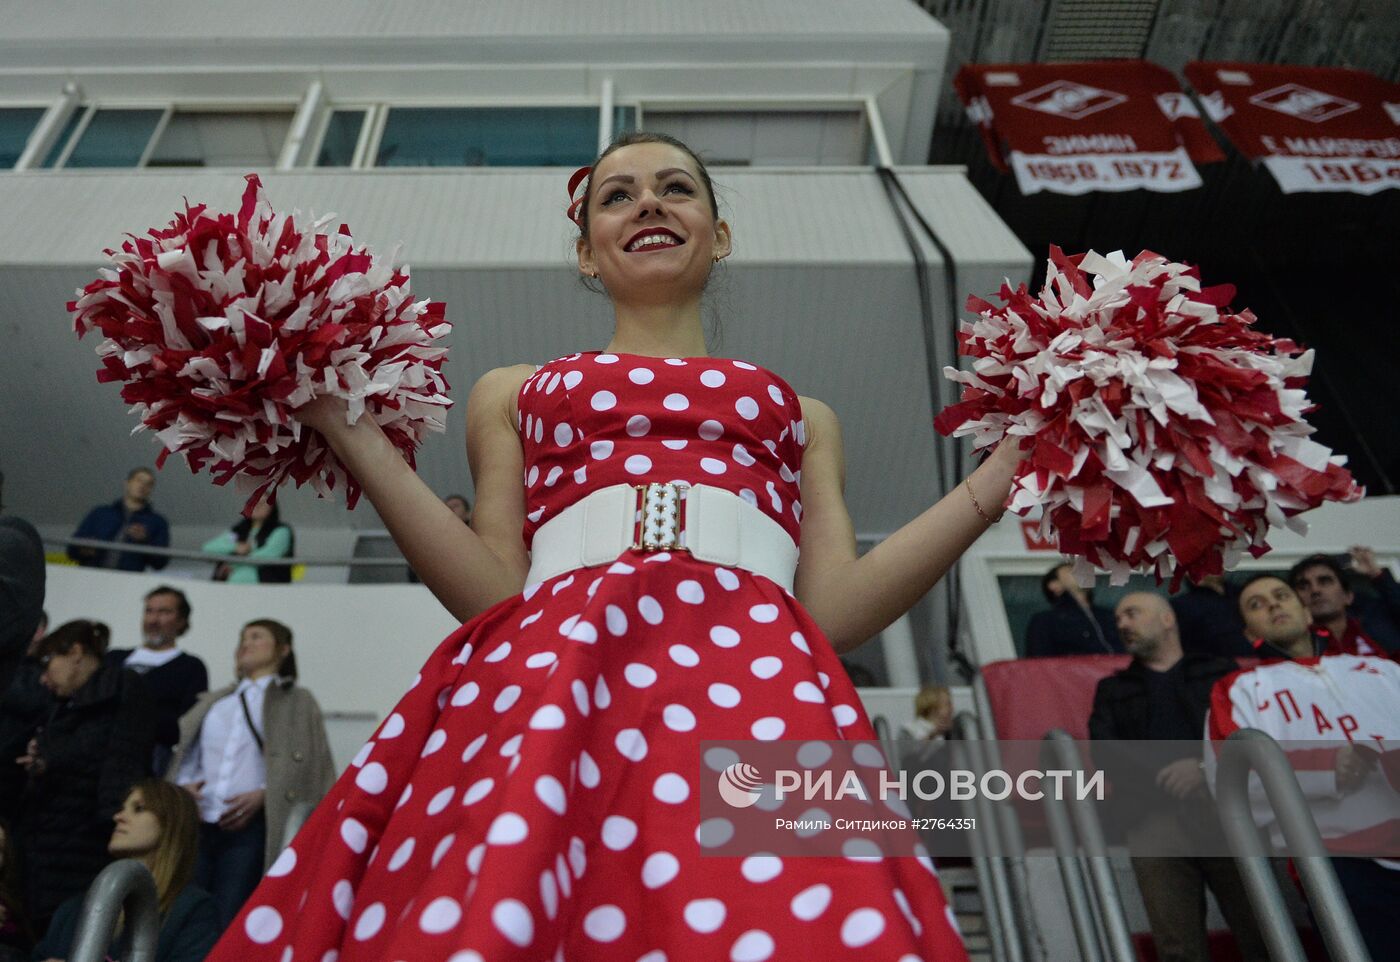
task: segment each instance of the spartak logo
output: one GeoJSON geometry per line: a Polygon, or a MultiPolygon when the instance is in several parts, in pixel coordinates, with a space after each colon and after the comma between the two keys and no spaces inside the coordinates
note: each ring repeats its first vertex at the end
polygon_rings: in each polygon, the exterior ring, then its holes
{"type": "Polygon", "coordinates": [[[1356,102],[1294,83],[1288,83],[1250,97],[1250,103],[1310,122],[1318,123],[1358,109],[1360,105],[1356,102]]]}
{"type": "Polygon", "coordinates": [[[1066,80],[1058,80],[1013,98],[1012,103],[1019,106],[1072,120],[1077,120],[1125,102],[1128,98],[1122,94],[1066,80]]]}

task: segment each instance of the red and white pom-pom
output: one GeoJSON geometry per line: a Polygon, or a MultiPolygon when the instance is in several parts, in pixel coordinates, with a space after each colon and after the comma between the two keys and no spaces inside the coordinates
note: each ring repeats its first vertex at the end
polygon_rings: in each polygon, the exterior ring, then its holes
{"type": "Polygon", "coordinates": [[[79,338],[94,327],[101,332],[99,382],[123,381],[121,395],[141,418],[136,430],[152,429],[164,446],[158,465],[171,453],[183,453],[193,472],[207,466],[220,485],[236,477],[240,490],[251,490],[248,507],[289,477],[299,486],[309,481],[323,497],[342,484],[353,508],[360,488],[317,432],[303,428],[291,412],[314,397],[330,395],[346,399],[351,422],[367,410],[410,463],[426,431],[445,429],[440,415],[451,403],[441,369],[448,349],[434,344],[450,331],[442,304],[410,300],[408,268],[397,269],[353,242],[344,224],[337,233],[322,233],[333,214],[299,230],[294,214],[276,214],[267,202],[258,176],[250,175],[237,215],[187,206],[168,226],[125,241],[120,252],[105,251],[112,263],[69,304],[79,338]]]}
{"type": "Polygon", "coordinates": [[[1032,438],[1029,455],[1019,467],[1007,508],[1020,515],[1042,507],[1041,534],[1076,559],[1077,574],[1087,575],[1095,564],[1121,585],[1134,570],[1178,583],[1183,575],[1195,580],[1233,566],[1246,550],[1256,557],[1266,552],[1269,529],[1278,524],[1305,533],[1299,514],[1328,500],[1351,501],[1362,495],[1340,457],[1308,437],[1314,430],[1303,418],[1311,408],[1303,390],[1314,353],[1254,329],[1252,312],[1229,313],[1233,286],[1201,287],[1197,269],[1145,251],[1130,263],[1120,254],[1068,257],[1052,246],[1046,283],[1038,298],[1003,285],[999,307],[972,297],[967,307],[981,316],[959,330],[960,353],[974,359],[969,372],[947,368],[944,375],[964,385],[960,402],[940,413],[935,424],[943,434],[974,435],[977,450],[994,446],[1007,435],[1032,438]]]}

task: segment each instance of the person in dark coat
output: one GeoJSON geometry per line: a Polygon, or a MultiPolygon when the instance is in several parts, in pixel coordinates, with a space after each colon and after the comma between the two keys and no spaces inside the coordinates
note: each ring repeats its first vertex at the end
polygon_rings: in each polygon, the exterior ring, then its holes
{"type": "Polygon", "coordinates": [[[1051,606],[1050,610],[1035,613],[1028,626],[1026,640],[1026,657],[1047,657],[1071,655],[1121,653],[1123,649],[1111,612],[1093,605],[1091,593],[1080,587],[1073,577],[1071,564],[1059,564],[1042,577],[1042,592],[1051,606]]]}
{"type": "MultiPolygon", "coordinates": [[[[194,801],[186,791],[157,778],[137,782],[112,820],[116,823],[107,850],[112,857],[138,859],[148,868],[155,882],[160,915],[160,927],[154,962],[202,962],[221,934],[215,903],[208,893],[190,883],[196,858],[198,814],[194,801]]],[[[85,895],[71,897],[58,909],[47,932],[33,951],[33,962],[68,958],[75,941],[85,895]]],[[[108,958],[119,960],[120,931],[108,951],[108,958]]]]}
{"type": "Polygon", "coordinates": [[[1111,781],[1113,822],[1122,823],[1159,959],[1172,962],[1209,962],[1204,895],[1207,885],[1214,894],[1247,962],[1267,962],[1268,955],[1241,879],[1231,858],[1195,857],[1183,840],[1206,831],[1218,835],[1201,761],[1206,716],[1215,682],[1238,669],[1234,660],[1215,655],[1183,652],[1173,610],[1165,598],[1149,592],[1133,592],[1119,601],[1116,613],[1117,628],[1133,659],[1129,666],[1099,682],[1089,723],[1095,763],[1104,768],[1111,781]]]}
{"type": "MultiPolygon", "coordinates": [[[[169,547],[169,526],[166,519],[152,508],[150,498],[155,486],[155,475],[149,468],[139,467],[130,471],[125,482],[123,496],[112,503],[99,505],[91,509],[71,537],[162,548],[169,547]]],[[[83,566],[109,568],[137,572],[163,569],[168,563],[168,557],[119,550],[70,545],[67,552],[70,558],[83,566]]]]}
{"type": "Polygon", "coordinates": [[[1245,633],[1244,623],[1239,611],[1237,593],[1230,590],[1222,575],[1204,576],[1199,582],[1188,582],[1187,590],[1169,600],[1176,615],[1182,648],[1188,654],[1210,654],[1227,657],[1253,657],[1255,652],[1245,633]]]}
{"type": "Polygon", "coordinates": [[[26,902],[36,931],[42,930],[62,901],[83,891],[107,862],[106,850],[111,816],[121,805],[131,786],[146,775],[153,741],[154,722],[151,705],[137,676],[103,663],[109,632],[104,624],[81,620],[64,624],[40,641],[37,653],[44,666],[42,681],[56,699],[37,727],[32,717],[7,713],[0,723],[0,813],[9,817],[20,840],[26,902]]]}
{"type": "MultiPolygon", "coordinates": [[[[25,520],[9,516],[0,516],[0,694],[6,690],[25,653],[43,614],[46,571],[42,541],[35,528],[25,520]]],[[[3,474],[0,474],[0,513],[3,513],[3,474]]]]}
{"type": "Polygon", "coordinates": [[[1388,570],[1379,564],[1371,547],[1354,546],[1350,549],[1351,571],[1347,570],[1338,558],[1324,554],[1316,554],[1302,560],[1290,570],[1287,580],[1309,610],[1314,630],[1326,636],[1331,653],[1382,654],[1400,652],[1400,587],[1388,570]],[[1369,581],[1375,597],[1357,597],[1352,590],[1353,573],[1369,581]]]}
{"type": "Polygon", "coordinates": [[[108,664],[134,672],[141,676],[146,692],[154,704],[156,722],[155,741],[150,773],[157,776],[164,775],[179,737],[179,720],[208,688],[207,668],[201,659],[179,648],[176,641],[189,631],[192,610],[185,593],[168,585],[160,585],[145,595],[142,619],[142,647],[135,649],[113,649],[105,656],[108,664]]]}

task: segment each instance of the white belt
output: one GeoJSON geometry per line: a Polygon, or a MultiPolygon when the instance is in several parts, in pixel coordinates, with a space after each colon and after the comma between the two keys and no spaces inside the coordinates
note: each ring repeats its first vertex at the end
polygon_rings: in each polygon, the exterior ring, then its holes
{"type": "Polygon", "coordinates": [[[740,568],[765,576],[791,593],[799,549],[782,525],[735,494],[715,486],[655,483],[646,485],[615,484],[589,494],[541,526],[534,535],[528,584],[537,584],[571,570],[611,562],[626,551],[687,551],[695,558],[718,565],[740,568]]]}

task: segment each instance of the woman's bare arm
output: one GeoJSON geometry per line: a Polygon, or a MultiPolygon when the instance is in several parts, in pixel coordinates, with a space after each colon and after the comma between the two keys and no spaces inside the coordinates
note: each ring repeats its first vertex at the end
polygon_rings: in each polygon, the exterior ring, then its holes
{"type": "Polygon", "coordinates": [[[462,622],[521,590],[530,563],[521,535],[524,519],[523,454],[515,426],[515,396],[534,367],[520,365],[488,371],[474,386],[467,402],[467,448],[477,496],[472,527],[465,526],[416,474],[372,418],[362,417],[352,425],[345,425],[345,402],[331,398],[316,399],[296,412],[301,422],[321,432],[342,462],[353,473],[411,567],[442,604],[462,622]]]}
{"type": "MultiPolygon", "coordinates": [[[[857,558],[854,530],[844,502],[845,467],[840,424],[834,412],[822,402],[805,397],[801,399],[808,439],[803,458],[801,489],[803,508],[800,555],[794,592],[840,653],[859,646],[908,611],[945,573],[989,525],[978,514],[963,483],[866,554],[857,558]]],[[[1010,490],[1010,483],[1021,456],[1014,442],[1003,444],[969,478],[982,510],[995,517],[1010,490]]]]}

